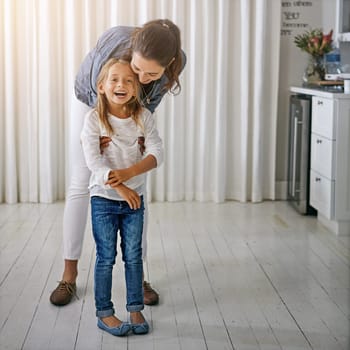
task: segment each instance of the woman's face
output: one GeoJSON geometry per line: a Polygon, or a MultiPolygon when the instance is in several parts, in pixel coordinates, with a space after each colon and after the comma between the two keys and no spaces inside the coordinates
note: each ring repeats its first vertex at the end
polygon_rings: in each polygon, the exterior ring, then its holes
{"type": "Polygon", "coordinates": [[[153,81],[157,80],[164,74],[165,68],[160,65],[157,61],[153,60],[149,60],[144,58],[135,51],[132,56],[131,67],[135,74],[137,74],[141,84],[147,84],[153,81]]]}

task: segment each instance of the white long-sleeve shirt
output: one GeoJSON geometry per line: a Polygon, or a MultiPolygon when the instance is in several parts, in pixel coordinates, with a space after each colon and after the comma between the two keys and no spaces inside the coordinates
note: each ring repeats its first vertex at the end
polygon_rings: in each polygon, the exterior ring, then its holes
{"type": "MultiPolygon", "coordinates": [[[[111,115],[109,117],[109,121],[115,133],[110,137],[99,120],[97,112],[94,110],[89,111],[85,117],[83,129],[81,133],[81,141],[87,165],[92,172],[89,183],[90,197],[95,195],[114,200],[123,200],[123,198],[113,189],[108,185],[105,185],[110,171],[116,169],[125,169],[135,164],[148,155],[153,155],[156,159],[158,168],[163,160],[163,145],[157,129],[153,115],[147,109],[143,109],[141,116],[143,124],[143,130],[133,121],[131,117],[124,119],[111,115]],[[100,151],[100,136],[109,136],[112,140],[107,147],[103,150],[103,155],[100,151]],[[142,155],[139,143],[139,137],[144,137],[145,153],[142,155]]],[[[144,187],[145,178],[145,174],[141,174],[128,180],[124,184],[141,195],[144,187]]]]}

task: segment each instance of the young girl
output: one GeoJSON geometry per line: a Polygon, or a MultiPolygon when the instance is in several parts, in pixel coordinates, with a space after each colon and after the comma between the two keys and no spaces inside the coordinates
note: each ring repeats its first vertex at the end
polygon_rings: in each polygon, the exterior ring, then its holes
{"type": "Polygon", "coordinates": [[[136,334],[146,334],[150,327],[140,311],[144,308],[142,280],[143,267],[142,260],[142,239],[144,208],[142,192],[144,185],[144,173],[160,165],[163,154],[162,142],[158,134],[152,114],[141,106],[138,97],[138,80],[127,61],[112,57],[102,68],[97,81],[97,107],[86,115],[81,135],[81,139],[87,165],[91,171],[90,184],[91,209],[93,234],[96,244],[96,256],[94,286],[97,323],[98,327],[116,336],[126,335],[131,329],[136,334]],[[112,270],[115,263],[118,230],[120,234],[122,257],[124,263],[127,292],[127,310],[130,314],[130,323],[123,322],[115,316],[111,299],[112,279],[112,270]],[[114,169],[121,170],[127,180],[112,187],[107,184],[114,169]],[[100,136],[109,136],[112,142],[100,153],[100,136]]]}

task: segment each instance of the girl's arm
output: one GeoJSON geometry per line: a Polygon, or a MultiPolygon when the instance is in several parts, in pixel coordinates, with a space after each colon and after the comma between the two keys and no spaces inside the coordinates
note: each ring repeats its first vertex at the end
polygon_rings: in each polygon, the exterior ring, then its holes
{"type": "Polygon", "coordinates": [[[111,170],[108,181],[105,183],[114,188],[115,187],[133,177],[141,174],[160,166],[163,161],[163,145],[157,129],[155,123],[154,116],[150,112],[145,109],[143,115],[144,119],[145,139],[145,152],[144,157],[142,160],[128,168],[119,170],[111,170]]]}
{"type": "Polygon", "coordinates": [[[114,188],[123,199],[128,203],[130,208],[133,209],[139,209],[141,206],[141,199],[137,192],[136,192],[123,184],[120,184],[114,188]]]}
{"type": "Polygon", "coordinates": [[[81,134],[81,141],[84,154],[87,166],[94,174],[99,185],[105,186],[105,183],[108,179],[108,174],[112,169],[106,165],[103,159],[100,148],[100,129],[97,115],[95,111],[89,111],[87,115],[85,116],[83,128],[81,134]]]}
{"type": "Polygon", "coordinates": [[[148,155],[143,159],[139,162],[126,169],[114,170],[110,170],[108,180],[105,185],[109,185],[113,188],[115,188],[119,185],[123,183],[133,177],[144,173],[153,169],[157,167],[157,162],[156,158],[152,155],[148,155]]]}

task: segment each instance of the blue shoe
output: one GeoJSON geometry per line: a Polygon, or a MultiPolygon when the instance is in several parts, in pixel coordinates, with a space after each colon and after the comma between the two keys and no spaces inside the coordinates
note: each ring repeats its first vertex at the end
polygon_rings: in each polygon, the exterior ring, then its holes
{"type": "Polygon", "coordinates": [[[145,321],[145,322],[137,324],[130,323],[131,328],[133,333],[138,335],[143,334],[147,334],[149,331],[149,325],[147,321],[145,321]]]}
{"type": "Polygon", "coordinates": [[[97,326],[101,329],[115,336],[125,336],[131,329],[131,327],[129,323],[122,322],[122,324],[118,327],[108,327],[99,317],[98,319],[97,326]]]}

